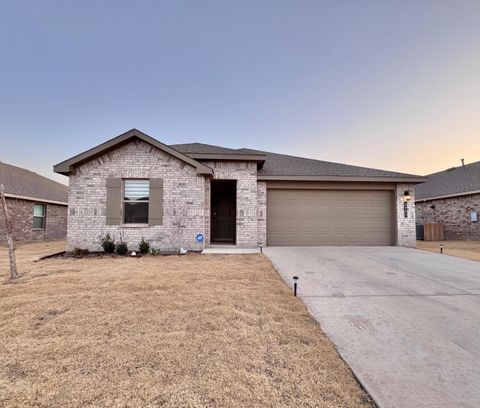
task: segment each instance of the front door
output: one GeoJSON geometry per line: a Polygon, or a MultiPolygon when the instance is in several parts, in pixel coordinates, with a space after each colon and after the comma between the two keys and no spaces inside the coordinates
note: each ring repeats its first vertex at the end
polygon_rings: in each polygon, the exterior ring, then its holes
{"type": "Polygon", "coordinates": [[[211,241],[216,242],[235,243],[236,237],[236,181],[215,181],[212,181],[211,212],[211,241]]]}

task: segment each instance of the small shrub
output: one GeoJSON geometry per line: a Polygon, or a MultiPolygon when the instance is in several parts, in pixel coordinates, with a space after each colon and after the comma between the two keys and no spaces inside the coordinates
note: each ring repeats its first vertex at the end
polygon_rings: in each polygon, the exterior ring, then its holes
{"type": "Polygon", "coordinates": [[[115,242],[115,238],[111,237],[110,233],[105,234],[107,235],[100,235],[99,238],[100,244],[104,250],[105,253],[112,253],[114,252],[116,247],[115,242]]]}
{"type": "Polygon", "coordinates": [[[118,255],[124,255],[128,253],[128,247],[126,243],[122,241],[120,241],[116,244],[115,249],[118,255]]]}
{"type": "Polygon", "coordinates": [[[84,249],[76,247],[75,247],[72,252],[72,255],[75,257],[87,256],[89,254],[89,250],[88,249],[84,249]]]}
{"type": "Polygon", "coordinates": [[[139,251],[141,254],[145,254],[149,253],[150,248],[150,244],[142,237],[142,239],[139,243],[139,251]]]}
{"type": "Polygon", "coordinates": [[[150,247],[149,249],[149,253],[152,255],[157,255],[159,253],[159,249],[158,248],[150,247]]]}

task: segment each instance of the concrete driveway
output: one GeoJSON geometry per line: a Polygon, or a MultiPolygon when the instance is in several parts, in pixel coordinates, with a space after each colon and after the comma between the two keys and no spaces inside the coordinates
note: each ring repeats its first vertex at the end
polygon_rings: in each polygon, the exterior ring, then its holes
{"type": "Polygon", "coordinates": [[[292,285],[292,275],[299,275],[299,294],[324,331],[336,345],[340,353],[380,407],[403,407],[407,408],[434,407],[480,407],[480,262],[411,249],[392,247],[268,247],[263,250],[288,284],[292,285]]]}

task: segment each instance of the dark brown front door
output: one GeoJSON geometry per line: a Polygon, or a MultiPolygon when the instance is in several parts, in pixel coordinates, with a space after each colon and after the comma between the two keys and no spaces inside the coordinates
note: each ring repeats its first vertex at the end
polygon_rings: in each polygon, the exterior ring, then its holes
{"type": "Polygon", "coordinates": [[[234,243],[236,239],[236,181],[217,181],[212,181],[211,210],[211,242],[221,242],[234,243]]]}

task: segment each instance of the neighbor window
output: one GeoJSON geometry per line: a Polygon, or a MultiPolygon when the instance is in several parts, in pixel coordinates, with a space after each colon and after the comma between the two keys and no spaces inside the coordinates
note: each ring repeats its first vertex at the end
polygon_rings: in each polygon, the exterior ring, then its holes
{"type": "Polygon", "coordinates": [[[141,223],[145,224],[148,223],[149,203],[149,180],[124,180],[124,223],[141,223]]]}
{"type": "Polygon", "coordinates": [[[42,204],[34,204],[33,211],[34,212],[33,217],[33,228],[38,229],[45,229],[46,211],[46,206],[42,204]]]}

